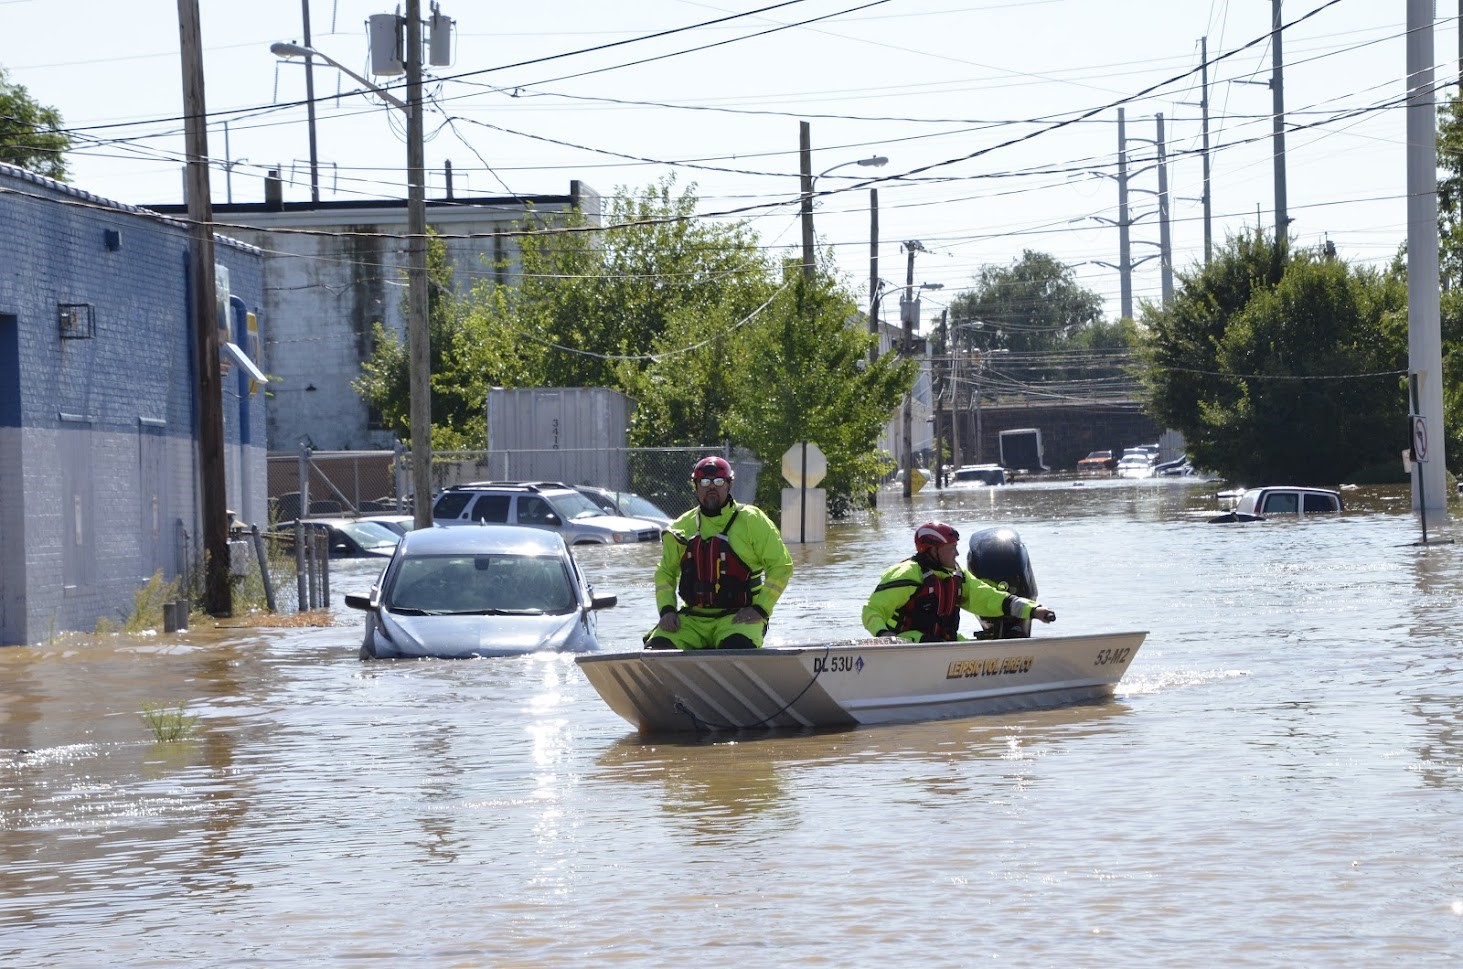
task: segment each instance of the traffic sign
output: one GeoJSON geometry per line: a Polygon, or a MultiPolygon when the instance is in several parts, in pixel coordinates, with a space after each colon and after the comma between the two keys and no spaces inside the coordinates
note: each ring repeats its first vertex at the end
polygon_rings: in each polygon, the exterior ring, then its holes
{"type": "Polygon", "coordinates": [[[1414,460],[1418,462],[1425,462],[1427,458],[1427,436],[1424,418],[1420,415],[1413,417],[1412,435],[1414,460]]]}
{"type": "Polygon", "coordinates": [[[814,488],[825,478],[827,469],[825,456],[819,447],[811,442],[799,442],[791,446],[783,455],[781,464],[783,477],[792,488],[814,488]]]}

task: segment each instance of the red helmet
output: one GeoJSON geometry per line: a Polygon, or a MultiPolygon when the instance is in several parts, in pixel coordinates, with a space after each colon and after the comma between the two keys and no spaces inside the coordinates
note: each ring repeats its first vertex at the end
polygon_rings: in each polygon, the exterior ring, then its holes
{"type": "Polygon", "coordinates": [[[729,482],[735,479],[735,474],[731,466],[725,459],[715,456],[709,456],[697,461],[692,470],[691,477],[693,481],[710,478],[723,477],[729,482]]]}
{"type": "Polygon", "coordinates": [[[951,526],[942,522],[930,521],[919,526],[915,531],[914,539],[917,553],[959,541],[959,533],[951,526]]]}

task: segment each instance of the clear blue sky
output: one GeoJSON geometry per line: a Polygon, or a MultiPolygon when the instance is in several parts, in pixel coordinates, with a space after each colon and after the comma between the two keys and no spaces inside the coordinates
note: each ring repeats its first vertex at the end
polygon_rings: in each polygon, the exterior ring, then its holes
{"type": "MultiPolygon", "coordinates": [[[[814,173],[877,154],[891,159],[882,169],[841,166],[817,187],[850,189],[819,200],[815,225],[857,294],[867,294],[869,270],[869,193],[860,176],[879,177],[880,276],[902,285],[907,267],[900,242],[921,240],[915,279],[947,287],[924,305],[927,317],[985,265],[1008,265],[1025,247],[1055,254],[1118,313],[1117,261],[1117,231],[1089,217],[1117,217],[1115,173],[1117,103],[1125,105],[1133,169],[1151,162],[1158,113],[1165,117],[1176,266],[1183,269],[1202,257],[1199,40],[1208,37],[1213,238],[1273,220],[1269,0],[805,0],[750,14],[773,3],[573,0],[492,5],[449,0],[441,11],[457,21],[455,60],[429,88],[429,194],[441,195],[443,162],[451,159],[458,195],[565,194],[575,178],[603,192],[649,184],[668,173],[698,188],[701,211],[749,218],[769,248],[795,250],[801,242],[797,214],[799,120],[811,123],[814,173]]],[[[1405,0],[1285,0],[1284,21],[1307,18],[1285,33],[1288,196],[1293,238],[1305,246],[1331,239],[1348,260],[1384,263],[1405,238],[1405,0]]],[[[74,185],[134,205],[182,200],[181,90],[176,4],[70,0],[0,0],[0,66],[75,129],[79,150],[69,157],[74,185]]],[[[215,202],[261,200],[263,171],[281,165],[292,178],[286,199],[308,200],[308,143],[303,107],[304,72],[269,53],[272,41],[302,39],[302,0],[201,0],[211,155],[236,163],[213,177],[215,202]]],[[[360,97],[342,97],[317,107],[323,199],[403,197],[406,147],[398,113],[360,97]]],[[[313,46],[367,74],[365,19],[395,9],[395,0],[310,0],[313,46]]],[[[1135,258],[1157,251],[1151,168],[1133,179],[1135,258]]],[[[1456,4],[1443,0],[1434,37],[1440,82],[1456,78],[1456,4]]],[[[356,90],[356,83],[323,64],[315,74],[316,95],[356,90]]],[[[1135,273],[1136,298],[1157,300],[1160,275],[1154,258],[1135,273]]]]}

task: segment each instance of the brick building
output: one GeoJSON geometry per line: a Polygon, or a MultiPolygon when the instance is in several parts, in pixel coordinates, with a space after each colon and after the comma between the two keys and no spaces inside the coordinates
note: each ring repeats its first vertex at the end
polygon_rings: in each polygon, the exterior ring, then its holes
{"type": "MultiPolygon", "coordinates": [[[[189,236],[186,225],[0,163],[0,232],[5,251],[0,263],[0,645],[35,643],[63,630],[90,630],[103,618],[118,619],[132,610],[135,591],[158,571],[168,580],[184,574],[200,560],[202,533],[198,473],[196,375],[188,271],[189,236]]],[[[221,359],[227,504],[248,522],[265,520],[265,419],[262,389],[229,357],[221,359]]],[[[228,279],[226,342],[257,351],[264,264],[258,249],[219,238],[215,257],[228,279]]]]}

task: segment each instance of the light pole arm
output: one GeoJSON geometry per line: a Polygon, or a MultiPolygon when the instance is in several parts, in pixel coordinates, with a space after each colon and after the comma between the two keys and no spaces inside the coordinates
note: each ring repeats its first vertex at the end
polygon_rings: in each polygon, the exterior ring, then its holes
{"type": "Polygon", "coordinates": [[[405,112],[411,113],[408,104],[365,78],[330,56],[318,50],[299,45],[279,42],[272,44],[270,49],[277,57],[286,58],[301,56],[317,57],[329,64],[375,93],[395,107],[405,112]]]}

